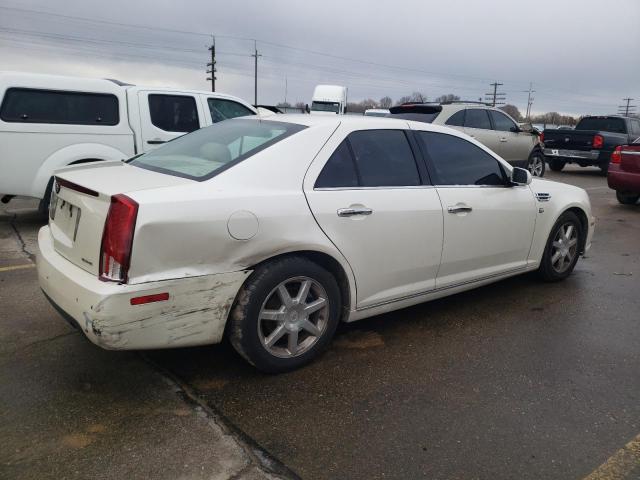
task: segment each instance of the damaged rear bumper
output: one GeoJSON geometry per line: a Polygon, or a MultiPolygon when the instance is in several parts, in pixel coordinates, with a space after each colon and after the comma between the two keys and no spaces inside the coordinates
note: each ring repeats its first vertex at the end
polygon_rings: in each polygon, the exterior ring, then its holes
{"type": "Polygon", "coordinates": [[[101,281],[93,275],[72,264],[54,250],[49,229],[45,226],[40,230],[38,238],[40,253],[37,258],[39,283],[46,296],[65,317],[74,322],[93,343],[105,349],[128,350],[170,348],[218,343],[222,338],[228,315],[237,293],[250,271],[242,271],[130,285],[123,285],[101,281]],[[168,292],[169,300],[131,306],[131,298],[168,292]]]}

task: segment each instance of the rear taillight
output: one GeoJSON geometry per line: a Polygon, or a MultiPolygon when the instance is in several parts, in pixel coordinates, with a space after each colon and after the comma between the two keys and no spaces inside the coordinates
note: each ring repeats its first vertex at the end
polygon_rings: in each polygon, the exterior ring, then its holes
{"type": "Polygon", "coordinates": [[[540,143],[544,143],[544,132],[541,132],[539,136],[539,139],[540,143]]]}
{"type": "Polygon", "coordinates": [[[111,196],[111,202],[104,228],[102,239],[100,255],[100,279],[104,281],[110,281],[126,283],[128,276],[134,232],[138,209],[138,204],[130,198],[121,194],[111,196]]]}
{"type": "Polygon", "coordinates": [[[604,140],[603,136],[599,135],[595,135],[593,138],[592,145],[593,148],[597,149],[602,148],[604,144],[604,140]]]}
{"type": "Polygon", "coordinates": [[[612,153],[610,159],[610,163],[615,164],[621,164],[622,148],[621,146],[617,146],[612,153]]]}

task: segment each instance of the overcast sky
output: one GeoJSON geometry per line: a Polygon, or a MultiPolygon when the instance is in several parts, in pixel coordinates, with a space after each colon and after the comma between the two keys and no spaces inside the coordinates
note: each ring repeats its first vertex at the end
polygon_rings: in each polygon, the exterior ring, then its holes
{"type": "Polygon", "coordinates": [[[633,104],[640,104],[640,0],[482,0],[397,0],[393,1],[337,0],[185,0],[181,2],[166,0],[21,0],[0,0],[0,69],[114,78],[137,84],[164,85],[210,90],[204,71],[212,34],[216,36],[218,77],[217,90],[239,96],[253,103],[253,38],[260,53],[258,103],[274,104],[282,100],[310,102],[315,84],[330,83],[348,86],[350,101],[389,95],[395,100],[417,90],[432,98],[449,92],[476,101],[490,90],[489,83],[498,80],[509,102],[525,110],[530,81],[535,89],[533,112],[557,111],[572,114],[614,114],[623,97],[635,97],[633,104]]]}

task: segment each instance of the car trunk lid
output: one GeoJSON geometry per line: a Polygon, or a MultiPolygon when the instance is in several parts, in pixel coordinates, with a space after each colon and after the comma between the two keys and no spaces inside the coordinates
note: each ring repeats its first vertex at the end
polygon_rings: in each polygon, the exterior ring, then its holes
{"type": "Polygon", "coordinates": [[[95,275],[99,275],[99,257],[103,230],[113,195],[121,193],[127,194],[135,191],[172,186],[192,182],[192,180],[171,176],[132,166],[119,161],[73,167],[56,172],[49,214],[49,224],[55,250],[61,255],[77,266],[95,275]]]}
{"type": "Polygon", "coordinates": [[[621,147],[621,155],[620,168],[624,171],[636,173],[640,173],[640,145],[626,145],[621,147]]]}

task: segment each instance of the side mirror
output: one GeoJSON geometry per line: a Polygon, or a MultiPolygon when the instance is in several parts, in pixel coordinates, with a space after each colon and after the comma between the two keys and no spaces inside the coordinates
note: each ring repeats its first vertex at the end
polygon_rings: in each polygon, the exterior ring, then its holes
{"type": "Polygon", "coordinates": [[[525,130],[517,126],[512,126],[510,129],[511,132],[515,133],[519,133],[525,130]]]}
{"type": "Polygon", "coordinates": [[[512,185],[529,185],[532,180],[532,176],[530,172],[526,169],[520,168],[515,166],[512,171],[510,180],[512,185]]]}
{"type": "Polygon", "coordinates": [[[532,124],[530,123],[524,123],[519,126],[520,131],[528,133],[534,133],[535,130],[534,129],[532,124]]]}

